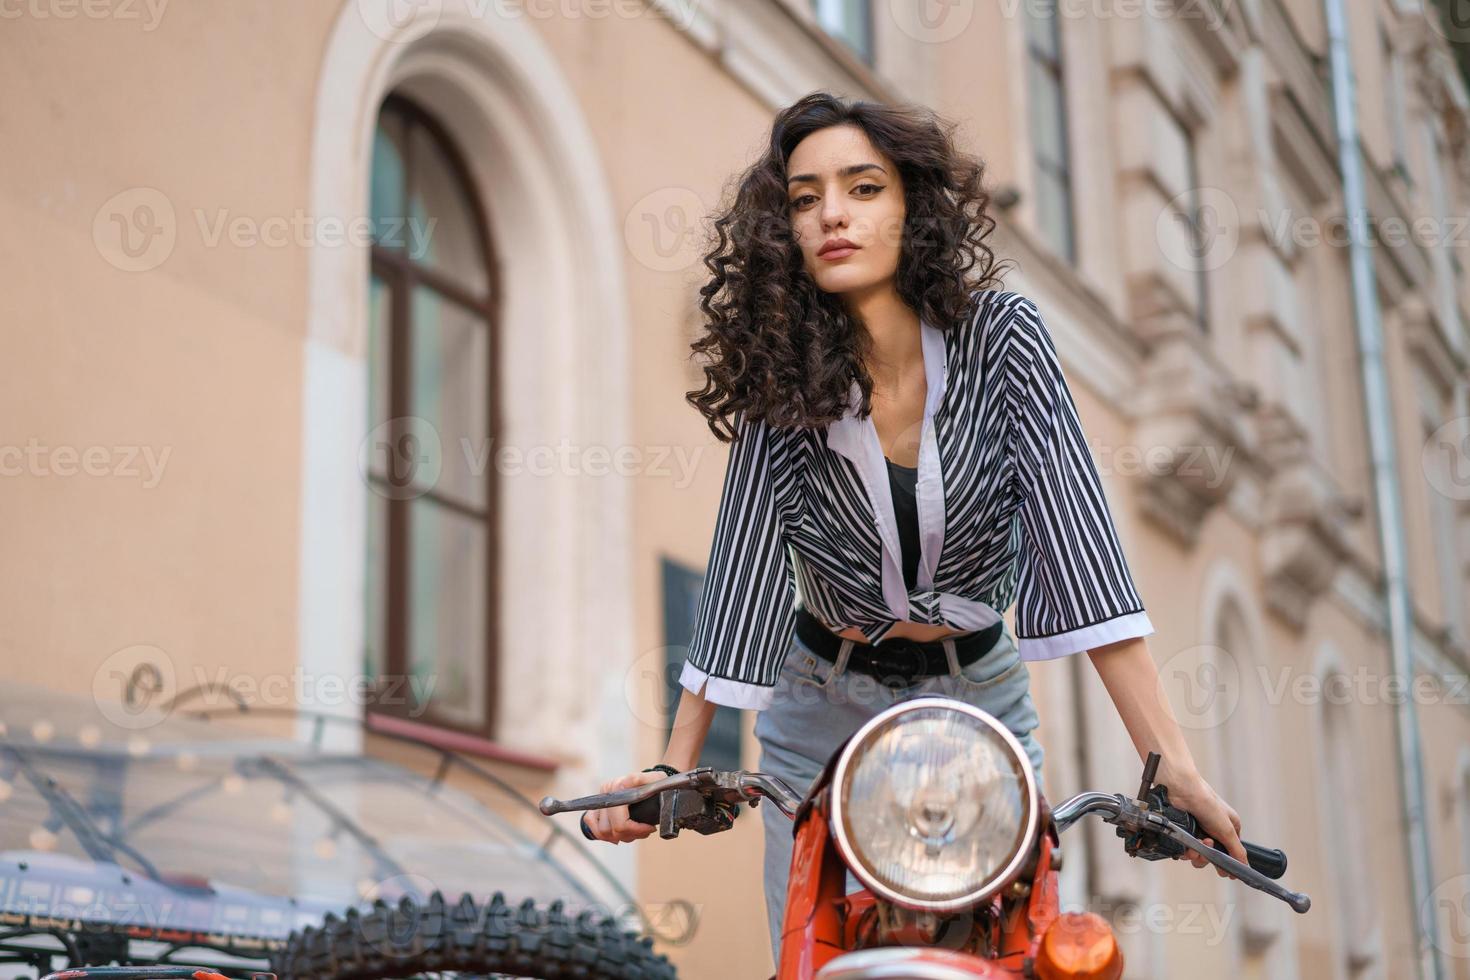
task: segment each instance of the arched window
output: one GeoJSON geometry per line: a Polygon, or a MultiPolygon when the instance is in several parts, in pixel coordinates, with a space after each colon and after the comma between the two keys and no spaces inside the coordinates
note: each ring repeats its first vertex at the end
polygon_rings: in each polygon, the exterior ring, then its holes
{"type": "Polygon", "coordinates": [[[1357,748],[1347,692],[1351,691],[1349,678],[1336,663],[1322,673],[1320,726],[1324,755],[1324,774],[1330,809],[1324,837],[1325,850],[1336,873],[1338,927],[1342,937],[1342,975],[1353,979],[1382,975],[1382,966],[1378,958],[1377,917],[1373,899],[1376,890],[1361,861],[1339,859],[1343,855],[1367,854],[1365,830],[1361,811],[1366,802],[1358,776],[1363,755],[1357,748]]]}
{"type": "MultiPolygon", "coordinates": [[[[1215,627],[1218,646],[1231,661],[1238,694],[1231,710],[1225,713],[1218,730],[1222,784],[1232,805],[1242,817],[1242,832],[1246,839],[1269,841],[1278,840],[1276,808],[1278,777],[1272,704],[1268,700],[1270,677],[1241,604],[1234,598],[1227,598],[1219,608],[1215,627]]],[[[1287,959],[1291,952],[1272,948],[1281,930],[1282,903],[1261,892],[1243,888],[1239,898],[1239,927],[1236,933],[1247,962],[1254,962],[1264,975],[1277,975],[1271,968],[1271,958],[1287,959]]]]}
{"type": "Polygon", "coordinates": [[[492,735],[494,699],[495,485],[491,451],[496,445],[493,260],[482,210],[464,162],[444,128],[412,101],[390,94],[381,107],[374,141],[370,210],[373,231],[369,309],[369,444],[364,447],[369,494],[365,641],[366,673],[382,678],[372,709],[483,735],[492,735]]]}

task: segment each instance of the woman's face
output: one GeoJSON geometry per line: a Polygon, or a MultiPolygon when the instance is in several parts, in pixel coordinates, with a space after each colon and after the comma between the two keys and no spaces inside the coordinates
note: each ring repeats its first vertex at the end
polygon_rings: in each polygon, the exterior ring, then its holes
{"type": "Polygon", "coordinates": [[[896,164],[874,147],[861,127],[846,124],[818,130],[805,138],[792,150],[787,162],[788,186],[788,214],[803,255],[804,266],[820,288],[832,294],[860,291],[891,281],[897,272],[906,209],[903,185],[896,164]],[[850,243],[852,247],[840,245],[840,239],[850,243]]]}

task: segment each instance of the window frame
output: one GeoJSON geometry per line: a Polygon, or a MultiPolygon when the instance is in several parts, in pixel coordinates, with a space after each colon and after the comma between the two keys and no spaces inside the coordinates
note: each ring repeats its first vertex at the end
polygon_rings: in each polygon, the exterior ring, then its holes
{"type": "MultiPolygon", "coordinates": [[[[367,617],[384,616],[382,660],[367,711],[493,740],[498,719],[496,698],[500,659],[497,640],[500,500],[493,465],[484,477],[485,506],[478,509],[433,488],[407,496],[378,489],[382,482],[370,468],[366,475],[370,491],[381,495],[387,510],[383,568],[383,609],[366,608],[367,617]],[[410,507],[420,497],[483,526],[485,534],[484,634],[480,651],[485,672],[484,724],[467,724],[434,712],[432,696],[423,706],[407,703],[409,665],[411,548],[410,507]],[[381,682],[385,677],[393,680],[386,689],[381,682]]],[[[385,96],[374,119],[374,132],[388,113],[398,116],[403,127],[403,181],[405,210],[415,184],[412,129],[418,126],[438,150],[470,208],[475,237],[485,264],[485,294],[480,298],[450,278],[411,256],[411,247],[390,248],[373,241],[370,246],[370,282],[382,282],[388,300],[386,406],[391,442],[406,434],[398,423],[412,414],[413,296],[422,288],[441,302],[476,316],[487,333],[484,372],[487,441],[490,448],[499,444],[501,414],[495,377],[500,362],[497,264],[488,227],[488,213],[463,153],[445,126],[420,104],[396,91],[385,96]]]]}
{"type": "MultiPolygon", "coordinates": [[[[1056,115],[1061,145],[1061,159],[1054,164],[1043,159],[1038,147],[1037,133],[1031,132],[1031,163],[1034,195],[1038,202],[1041,197],[1041,181],[1038,177],[1043,174],[1060,184],[1063,194],[1061,210],[1064,220],[1064,240],[1059,243],[1053,240],[1050,231],[1043,226],[1039,205],[1033,203],[1032,210],[1038,235],[1054,248],[1060,244],[1059,255],[1071,266],[1078,264],[1078,234],[1075,184],[1073,178],[1071,128],[1068,108],[1062,20],[1054,6],[1049,16],[1040,15],[1030,4],[1026,4],[1023,16],[1038,24],[1044,24],[1050,32],[1055,55],[1039,48],[1033,38],[1031,29],[1022,23],[1024,57],[1028,66],[1033,63],[1054,81],[1056,115]]],[[[1037,93],[1027,90],[1027,98],[1037,98],[1037,93]]],[[[1028,118],[1028,129],[1034,116],[1028,118]]]]}

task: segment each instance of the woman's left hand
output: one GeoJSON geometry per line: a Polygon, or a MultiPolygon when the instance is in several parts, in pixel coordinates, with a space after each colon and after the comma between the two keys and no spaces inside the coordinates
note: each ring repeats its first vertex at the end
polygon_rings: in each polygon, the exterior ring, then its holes
{"type": "MultiPolygon", "coordinates": [[[[1248,864],[1248,858],[1240,839],[1241,822],[1239,816],[1201,776],[1193,775],[1171,782],[1160,779],[1169,788],[1169,803],[1192,814],[1199,823],[1201,833],[1209,835],[1201,838],[1204,845],[1211,846],[1218,839],[1228,853],[1242,863],[1248,864]]],[[[1210,863],[1203,857],[1188,851],[1184,856],[1198,869],[1210,863]]],[[[1223,869],[1216,866],[1216,873],[1222,877],[1236,877],[1223,869]]]]}

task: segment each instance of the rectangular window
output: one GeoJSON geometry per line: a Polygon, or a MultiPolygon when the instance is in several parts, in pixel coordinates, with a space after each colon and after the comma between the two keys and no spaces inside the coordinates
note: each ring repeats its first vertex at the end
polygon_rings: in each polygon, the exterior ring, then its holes
{"type": "Polygon", "coordinates": [[[1033,147],[1033,175],[1035,190],[1037,230],[1054,251],[1073,264],[1076,260],[1073,190],[1070,168],[1060,26],[1055,5],[1027,4],[1024,19],[1026,34],[1026,91],[1029,113],[1029,125],[1033,147]]]}
{"type": "Polygon", "coordinates": [[[865,63],[872,64],[874,58],[872,5],[871,0],[814,0],[814,10],[818,23],[830,34],[845,42],[865,63]]]}
{"type": "MultiPolygon", "coordinates": [[[[704,575],[665,557],[661,562],[664,605],[664,625],[666,698],[668,706],[666,728],[671,733],[674,715],[683,690],[678,680],[693,633],[698,604],[704,580],[704,575]]],[[[724,769],[741,769],[741,710],[722,705],[717,709],[698,764],[724,769]]]]}

